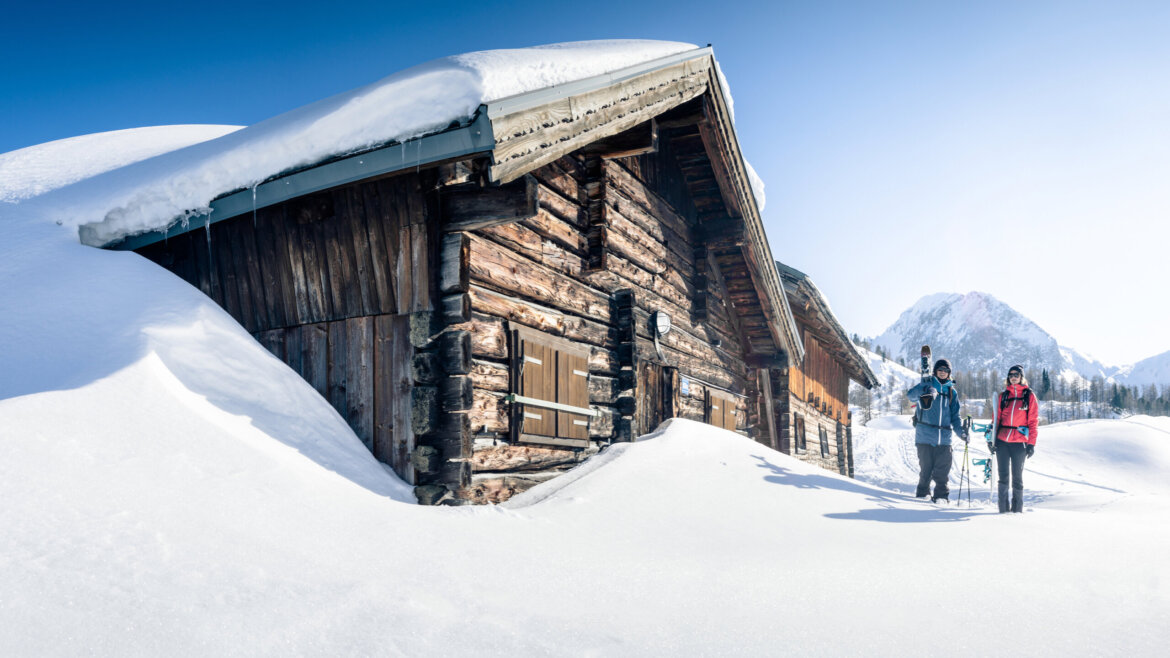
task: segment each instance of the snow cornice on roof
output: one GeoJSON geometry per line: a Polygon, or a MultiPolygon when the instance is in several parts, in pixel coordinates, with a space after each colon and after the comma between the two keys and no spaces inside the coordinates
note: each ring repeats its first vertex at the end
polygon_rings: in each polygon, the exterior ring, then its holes
{"type": "Polygon", "coordinates": [[[83,244],[117,250],[134,250],[206,226],[301,196],[362,180],[408,169],[490,152],[492,145],[490,123],[482,110],[466,125],[438,133],[353,154],[334,158],[276,176],[251,188],[237,190],[214,199],[210,204],[210,211],[178,218],[165,229],[131,235],[115,241],[108,241],[102,237],[101,222],[79,226],[79,236],[83,244]]]}
{"type": "Polygon", "coordinates": [[[575,145],[571,148],[545,148],[534,157],[531,145],[540,123],[571,123],[564,120],[575,112],[589,116],[614,104],[603,99],[612,98],[611,86],[626,85],[621,91],[634,94],[641,78],[686,62],[714,60],[710,47],[689,50],[583,79],[515,95],[481,105],[473,117],[455,127],[400,142],[389,143],[355,153],[340,154],[272,177],[258,185],[222,194],[210,203],[210,212],[193,212],[176,218],[165,228],[110,240],[104,221],[81,225],[79,232],[82,244],[117,250],[132,250],[227,219],[300,196],[365,179],[480,154],[492,156],[493,161],[511,160],[505,172],[497,166],[492,169],[494,182],[508,182],[558,157],[549,154],[573,151],[577,145],[610,136],[657,115],[698,94],[689,95],[675,103],[659,103],[652,113],[621,113],[620,120],[600,127],[595,120],[577,123],[573,140],[557,134],[555,146],[575,145]],[[568,102],[570,112],[553,120],[556,110],[538,111],[541,121],[522,130],[517,114],[559,102],[568,102]],[[603,101],[588,105],[588,99],[603,101]]]}
{"type": "Polygon", "coordinates": [[[827,300],[807,274],[776,261],[776,269],[785,284],[791,302],[801,320],[808,324],[813,333],[831,353],[841,360],[849,377],[869,389],[880,384],[876,375],[870,367],[868,361],[858,350],[832,311],[827,300]]]}

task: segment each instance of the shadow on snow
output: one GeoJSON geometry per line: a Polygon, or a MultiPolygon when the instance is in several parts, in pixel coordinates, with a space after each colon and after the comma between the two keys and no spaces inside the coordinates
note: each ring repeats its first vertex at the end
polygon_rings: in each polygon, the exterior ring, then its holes
{"type": "Polygon", "coordinates": [[[963,522],[973,516],[987,513],[979,509],[942,506],[921,502],[903,495],[848,480],[844,480],[827,475],[797,473],[771,462],[759,455],[752,455],[760,462],[757,466],[771,472],[763,478],[768,482],[803,489],[815,489],[834,490],[861,495],[879,507],[852,512],[830,513],[824,516],[834,519],[873,521],[891,523],[963,522]]]}

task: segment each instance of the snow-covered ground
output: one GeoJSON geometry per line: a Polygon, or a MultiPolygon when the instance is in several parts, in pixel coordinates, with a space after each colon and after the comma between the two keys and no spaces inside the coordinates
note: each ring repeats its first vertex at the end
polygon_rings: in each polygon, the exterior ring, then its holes
{"type": "Polygon", "coordinates": [[[611,449],[567,476],[536,488],[499,508],[424,508],[396,500],[393,475],[361,481],[350,473],[371,474],[372,459],[359,453],[332,467],[251,425],[245,415],[230,417],[180,387],[150,391],[138,386],[159,377],[160,365],[151,358],[89,386],[1,401],[4,459],[0,461],[0,582],[0,655],[249,655],[324,654],[443,655],[842,655],[987,654],[991,645],[1030,655],[1160,655],[1170,637],[1170,568],[1166,567],[1170,420],[1091,421],[1048,429],[1027,472],[1028,502],[1025,515],[995,515],[979,481],[972,505],[935,506],[907,499],[914,473],[902,421],[884,419],[857,433],[859,482],[822,471],[731,433],[688,421],[673,421],[661,434],[611,449]],[[148,406],[139,417],[124,419],[125,399],[142,396],[148,406]],[[177,412],[185,426],[167,422],[177,412]]]}
{"type": "Polygon", "coordinates": [[[621,445],[500,507],[430,508],[414,505],[409,487],[376,462],[328,404],[201,293],[137,255],[82,248],[68,222],[58,227],[43,211],[84,196],[86,178],[178,146],[216,138],[233,128],[209,126],[156,149],[111,137],[96,151],[79,139],[20,156],[77,163],[65,176],[0,177],[0,656],[53,655],[879,655],[1020,653],[1034,655],[1161,655],[1170,638],[1170,585],[1167,481],[1170,419],[1091,421],[1042,428],[1037,456],[1029,464],[1027,514],[1000,517],[983,504],[980,480],[971,505],[933,506],[906,498],[915,473],[904,418],[878,418],[856,432],[858,480],[838,477],[711,426],[679,420],[637,443],[621,445]],[[68,155],[72,147],[95,156],[83,162],[68,155]]]}

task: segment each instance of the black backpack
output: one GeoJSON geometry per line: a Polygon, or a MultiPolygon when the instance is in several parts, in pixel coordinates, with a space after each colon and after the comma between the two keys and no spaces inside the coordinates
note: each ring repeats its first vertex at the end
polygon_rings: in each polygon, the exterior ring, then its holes
{"type": "Polygon", "coordinates": [[[1016,401],[1022,401],[1022,411],[1028,411],[1030,404],[1030,399],[1033,395],[1031,389],[1026,386],[1019,397],[1008,397],[1008,390],[1001,391],[999,409],[1003,409],[1006,405],[1007,402],[1016,401]]]}

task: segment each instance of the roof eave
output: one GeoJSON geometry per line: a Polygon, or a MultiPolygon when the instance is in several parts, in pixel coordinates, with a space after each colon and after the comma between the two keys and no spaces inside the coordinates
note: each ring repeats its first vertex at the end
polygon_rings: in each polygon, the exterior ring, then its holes
{"type": "Polygon", "coordinates": [[[82,244],[116,250],[133,250],[224,220],[287,201],[293,198],[367,179],[401,171],[492,152],[491,123],[482,107],[468,124],[453,129],[379,147],[312,165],[273,177],[255,186],[222,195],[209,204],[209,211],[176,218],[166,228],[109,240],[102,237],[101,222],[85,224],[78,229],[82,244]]]}

